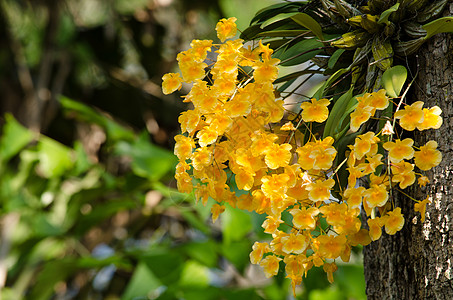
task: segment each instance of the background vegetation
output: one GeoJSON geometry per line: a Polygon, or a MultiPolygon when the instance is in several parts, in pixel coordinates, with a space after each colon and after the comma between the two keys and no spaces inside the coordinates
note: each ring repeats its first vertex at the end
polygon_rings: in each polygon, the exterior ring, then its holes
{"type": "MultiPolygon", "coordinates": [[[[177,117],[184,107],[178,96],[164,96],[160,89],[161,76],[175,68],[175,56],[195,38],[215,38],[213,29],[218,19],[225,16],[237,16],[239,28],[245,28],[255,12],[270,2],[245,1],[181,0],[91,0],[63,1],[51,0],[29,1],[2,0],[0,12],[0,128],[0,299],[291,299],[289,283],[281,272],[274,280],[266,280],[260,270],[250,265],[248,256],[253,241],[266,238],[261,229],[259,215],[228,209],[219,222],[211,224],[209,208],[195,203],[193,197],[176,192],[173,175],[176,158],[172,155],[173,137],[178,131],[177,117]]],[[[357,263],[340,266],[335,285],[329,285],[322,270],[313,270],[298,292],[301,299],[365,299],[363,269],[358,255],[357,263]]]]}

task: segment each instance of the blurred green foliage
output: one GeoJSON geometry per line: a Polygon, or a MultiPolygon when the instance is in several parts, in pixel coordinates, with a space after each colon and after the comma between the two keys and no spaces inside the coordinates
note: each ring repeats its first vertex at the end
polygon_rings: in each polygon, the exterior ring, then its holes
{"type": "MultiPolygon", "coordinates": [[[[54,0],[26,1],[2,0],[0,4],[0,75],[1,98],[0,109],[0,300],[30,299],[34,300],[49,299],[201,299],[291,299],[291,291],[283,270],[275,279],[267,280],[260,270],[250,265],[249,255],[253,241],[267,238],[260,225],[263,221],[260,216],[228,207],[217,223],[212,225],[209,207],[195,202],[193,196],[177,193],[173,177],[176,159],[172,152],[173,136],[178,128],[177,116],[185,108],[177,96],[164,96],[159,89],[161,76],[174,68],[176,53],[185,48],[192,38],[215,38],[213,28],[220,17],[233,14],[236,5],[229,1],[196,0],[186,1],[117,0],[108,2],[100,0],[58,1],[54,0]]],[[[322,272],[309,277],[298,292],[300,299],[364,299],[363,269],[359,263],[340,267],[335,285],[330,286],[322,272]]],[[[266,5],[254,0],[253,9],[266,5]]]]}

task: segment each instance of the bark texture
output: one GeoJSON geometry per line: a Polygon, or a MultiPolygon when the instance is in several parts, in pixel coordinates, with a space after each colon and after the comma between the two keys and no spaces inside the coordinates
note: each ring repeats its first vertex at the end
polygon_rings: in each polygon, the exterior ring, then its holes
{"type": "MultiPolygon", "coordinates": [[[[425,107],[439,106],[443,111],[442,115],[444,122],[441,128],[437,130],[429,130],[416,133],[415,140],[416,145],[423,145],[430,140],[436,140],[439,145],[438,149],[443,153],[443,160],[441,164],[427,173],[431,182],[424,188],[413,188],[405,191],[421,200],[428,196],[432,203],[427,206],[426,220],[422,225],[419,214],[413,211],[414,202],[401,194],[395,196],[395,204],[401,207],[406,220],[403,230],[393,236],[389,236],[384,233],[381,239],[372,243],[364,249],[365,278],[367,283],[366,292],[369,299],[453,299],[453,43],[452,36],[448,34],[441,34],[434,37],[423,46],[413,58],[412,64],[416,59],[418,73],[409,102],[420,100],[425,102],[425,107]]],[[[453,4],[450,4],[448,15],[453,15],[453,4]]]]}

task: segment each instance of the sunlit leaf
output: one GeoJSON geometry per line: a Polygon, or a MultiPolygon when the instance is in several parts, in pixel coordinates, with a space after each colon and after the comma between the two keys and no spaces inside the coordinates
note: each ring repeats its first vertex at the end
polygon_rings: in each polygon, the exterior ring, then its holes
{"type": "Polygon", "coordinates": [[[322,29],[319,23],[310,16],[307,14],[303,13],[299,13],[295,15],[290,18],[300,25],[312,31],[320,40],[324,40],[322,29]]]}
{"type": "Polygon", "coordinates": [[[33,140],[33,136],[32,132],[27,129],[23,126],[17,122],[11,114],[6,114],[5,117],[6,122],[3,128],[3,132],[0,141],[0,161],[7,161],[15,155],[33,140]]]}
{"type": "Polygon", "coordinates": [[[269,25],[277,22],[285,20],[285,21],[289,22],[291,17],[297,14],[298,13],[281,13],[283,14],[279,14],[265,21],[260,25],[262,29],[269,25]]]}
{"type": "Polygon", "coordinates": [[[387,94],[391,97],[398,97],[405,82],[407,78],[407,71],[405,67],[400,65],[398,65],[389,69],[383,73],[382,78],[382,83],[385,90],[386,88],[387,94]]]}
{"type": "Polygon", "coordinates": [[[440,33],[449,33],[453,32],[453,17],[442,17],[422,26],[427,32],[427,35],[425,36],[425,40],[428,39],[434,35],[440,33]]]}
{"type": "Polygon", "coordinates": [[[47,137],[42,136],[39,140],[38,145],[38,149],[39,163],[38,167],[40,172],[47,178],[61,176],[65,172],[71,168],[74,164],[72,149],[67,147],[56,141],[47,137]]]}
{"type": "Polygon", "coordinates": [[[209,284],[209,276],[207,267],[193,260],[188,260],[184,265],[182,269],[181,277],[179,283],[182,286],[207,287],[209,284]]]}
{"type": "Polygon", "coordinates": [[[121,295],[121,300],[130,300],[146,296],[154,291],[157,297],[159,294],[158,288],[162,285],[158,278],[149,268],[147,264],[140,262],[135,269],[133,274],[122,296],[121,295]]]}

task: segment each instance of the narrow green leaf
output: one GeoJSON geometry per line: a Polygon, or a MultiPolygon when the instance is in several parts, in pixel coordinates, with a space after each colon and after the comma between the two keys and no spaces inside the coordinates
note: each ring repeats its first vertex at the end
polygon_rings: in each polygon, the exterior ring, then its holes
{"type": "Polygon", "coordinates": [[[331,136],[332,137],[334,136],[335,132],[339,130],[338,126],[341,124],[339,123],[343,116],[345,110],[348,106],[348,104],[352,98],[353,88],[352,86],[348,91],[336,100],[331,110],[324,129],[323,137],[331,136]]]}
{"type": "Polygon", "coordinates": [[[405,67],[400,65],[398,65],[389,69],[383,73],[382,78],[382,83],[385,90],[386,88],[387,94],[391,97],[398,97],[405,82],[407,78],[407,71],[405,67]]]}
{"type": "Polygon", "coordinates": [[[449,33],[453,32],[453,17],[442,17],[422,26],[427,32],[427,36],[423,39],[428,39],[434,35],[440,33],[449,33]]]}
{"type": "Polygon", "coordinates": [[[340,69],[337,71],[328,78],[321,87],[317,90],[313,96],[313,98],[319,99],[323,97],[325,92],[326,92],[332,83],[349,70],[345,69],[340,69]]]}
{"type": "Polygon", "coordinates": [[[316,70],[301,70],[303,71],[298,71],[281,77],[274,81],[275,84],[285,82],[295,78],[299,78],[301,76],[309,74],[322,74],[322,71],[316,70]]]}
{"type": "Polygon", "coordinates": [[[264,8],[258,11],[252,19],[250,23],[251,24],[252,24],[269,19],[273,17],[278,14],[285,12],[290,12],[295,9],[297,12],[297,9],[301,6],[293,3],[277,3],[264,8]]]}
{"type": "Polygon", "coordinates": [[[338,123],[341,129],[342,128],[347,127],[348,124],[349,126],[350,119],[350,115],[356,108],[358,104],[357,97],[359,97],[363,96],[364,92],[360,94],[355,96],[351,98],[344,111],[343,115],[338,123]]]}
{"type": "Polygon", "coordinates": [[[125,128],[106,116],[103,115],[99,112],[90,107],[85,105],[80,102],[61,96],[59,100],[65,112],[71,116],[83,121],[90,123],[94,123],[105,129],[106,132],[109,138],[113,140],[131,140],[135,138],[134,132],[125,128]]]}
{"type": "Polygon", "coordinates": [[[282,13],[275,16],[263,22],[260,26],[261,28],[265,28],[267,26],[277,22],[280,21],[287,20],[288,22],[291,18],[292,17],[298,13],[282,13]]]}
{"type": "Polygon", "coordinates": [[[294,78],[289,80],[277,89],[279,90],[277,91],[281,92],[285,91],[295,82],[297,78],[294,78]]]}
{"type": "Polygon", "coordinates": [[[307,61],[315,56],[323,50],[317,48],[323,47],[322,43],[313,38],[310,39],[305,39],[297,43],[288,46],[280,51],[276,52],[275,57],[281,60],[280,66],[287,66],[298,65],[307,61]]]}
{"type": "MultiPolygon", "coordinates": [[[[334,142],[334,146],[337,150],[337,156],[335,160],[336,161],[335,165],[340,165],[346,158],[346,152],[349,145],[353,144],[355,139],[357,135],[361,134],[361,132],[353,132],[355,133],[348,134],[338,139],[334,142]]],[[[332,194],[339,199],[342,197],[339,193],[340,189],[340,186],[346,186],[348,179],[349,174],[346,169],[348,164],[343,164],[337,173],[335,177],[336,181],[335,185],[332,191],[332,194]]]]}
{"type": "Polygon", "coordinates": [[[240,37],[242,39],[251,40],[255,38],[259,33],[263,31],[261,28],[260,24],[255,24],[257,25],[252,25],[247,28],[241,32],[240,37]]]}
{"type": "Polygon", "coordinates": [[[392,13],[398,10],[400,3],[397,3],[391,7],[383,12],[381,14],[379,19],[377,23],[380,24],[386,24],[389,22],[388,19],[392,13]]]}
{"type": "Polygon", "coordinates": [[[328,67],[329,69],[333,69],[333,68],[340,57],[346,50],[347,49],[337,49],[332,55],[329,60],[328,63],[328,67]]]}
{"type": "Polygon", "coordinates": [[[303,13],[299,13],[295,15],[290,18],[300,25],[312,31],[320,40],[324,40],[322,29],[319,23],[310,16],[307,14],[303,13]]]}
{"type": "Polygon", "coordinates": [[[267,31],[259,33],[257,36],[262,37],[294,37],[298,36],[307,32],[310,32],[307,30],[275,30],[271,31],[267,31]]]}

